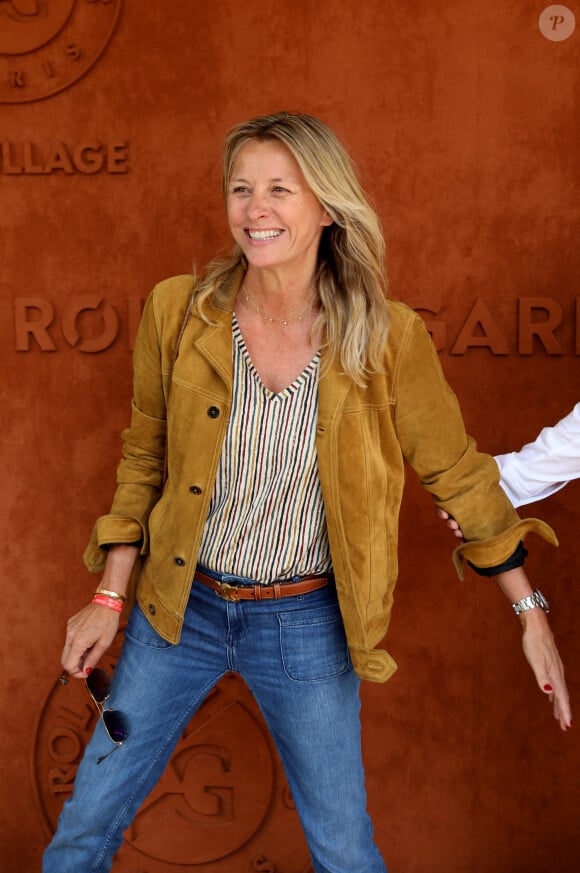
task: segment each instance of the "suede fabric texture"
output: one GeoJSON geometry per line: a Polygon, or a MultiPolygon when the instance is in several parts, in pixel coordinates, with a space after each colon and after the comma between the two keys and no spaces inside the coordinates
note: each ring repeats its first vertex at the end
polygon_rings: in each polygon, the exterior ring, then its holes
{"type": "MultiPolygon", "coordinates": [[[[322,359],[317,430],[317,450],[332,559],[340,605],[354,668],[362,679],[385,682],[397,668],[387,650],[376,648],[387,633],[397,575],[398,519],[403,490],[405,461],[411,465],[435,500],[461,522],[467,542],[456,550],[455,564],[462,573],[464,560],[475,560],[488,568],[504,561],[528,532],[534,531],[555,544],[555,536],[549,527],[536,519],[520,520],[498,483],[498,466],[490,456],[477,452],[475,442],[466,435],[456,398],[444,379],[435,349],[421,318],[403,304],[392,302],[383,373],[369,379],[365,387],[358,387],[341,372],[337,362],[322,359]]],[[[131,425],[124,433],[123,458],[118,469],[118,486],[110,513],[98,519],[84,558],[89,571],[101,572],[106,556],[103,545],[141,540],[145,559],[137,588],[137,600],[157,633],[172,643],[178,643],[231,406],[232,374],[231,309],[243,275],[239,272],[230,279],[223,309],[214,308],[211,327],[193,311],[183,335],[176,362],[171,370],[176,338],[196,282],[192,276],[175,277],[157,285],[146,304],[134,354],[134,393],[131,425]],[[167,421],[167,480],[162,490],[167,421]]]]}

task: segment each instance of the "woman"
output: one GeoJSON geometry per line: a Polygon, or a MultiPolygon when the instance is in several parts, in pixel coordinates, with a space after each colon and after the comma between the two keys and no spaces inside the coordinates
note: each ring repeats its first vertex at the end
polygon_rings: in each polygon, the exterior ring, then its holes
{"type": "MultiPolygon", "coordinates": [[[[435,351],[421,320],[405,306],[384,301],[383,241],[377,218],[365,198],[348,157],[332,131],[313,117],[280,113],[234,127],[226,140],[223,181],[228,220],[235,246],[232,257],[212,264],[201,281],[181,276],[157,286],[146,304],[134,355],[134,397],[112,511],[98,521],[84,559],[91,570],[103,570],[101,594],[70,621],[62,661],[66,672],[85,679],[113,639],[118,628],[118,608],[139,552],[146,558],[107,706],[124,713],[130,734],[111,756],[111,740],[99,723],[78,771],[73,798],[65,804],[53,842],[45,854],[43,873],[109,870],[123,832],[160,775],[181,732],[204,697],[227,670],[239,671],[256,697],[278,747],[317,873],[385,871],[366,811],[360,746],[359,679],[385,681],[396,667],[386,651],[375,648],[387,631],[396,575],[397,515],[402,494],[405,459],[417,470],[427,490],[462,523],[468,542],[458,547],[455,560],[461,574],[465,561],[494,572],[512,602],[532,593],[523,569],[522,539],[529,530],[554,537],[542,522],[520,520],[497,484],[497,466],[466,437],[454,395],[443,380],[435,351]],[[180,340],[176,340],[193,291],[193,305],[180,340]]],[[[550,696],[562,729],[570,725],[570,711],[561,663],[543,609],[522,612],[525,649],[541,688],[550,696]]]]}

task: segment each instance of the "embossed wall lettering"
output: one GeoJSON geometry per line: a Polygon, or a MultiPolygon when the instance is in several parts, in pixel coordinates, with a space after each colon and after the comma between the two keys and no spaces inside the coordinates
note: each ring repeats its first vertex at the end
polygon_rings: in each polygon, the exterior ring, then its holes
{"type": "Polygon", "coordinates": [[[122,0],[0,0],[0,103],[22,103],[43,99],[63,90],[79,79],[93,66],[104,50],[112,36],[121,10],[122,0]]]}
{"type": "MultiPolygon", "coordinates": [[[[58,350],[57,340],[62,337],[70,347],[85,353],[101,352],[112,346],[119,335],[120,315],[113,305],[98,295],[84,295],[67,302],[58,315],[54,304],[42,297],[17,298],[14,302],[15,347],[17,351],[27,352],[36,347],[45,352],[54,352],[58,350]]],[[[124,314],[128,327],[128,349],[132,350],[141,315],[143,302],[140,298],[128,298],[124,314]]]]}
{"type": "MultiPolygon", "coordinates": [[[[567,319],[559,301],[549,297],[518,297],[515,318],[503,323],[483,298],[476,298],[456,334],[451,338],[447,319],[442,316],[443,307],[423,299],[407,301],[424,319],[438,351],[446,351],[453,356],[461,356],[476,348],[485,348],[494,356],[520,355],[525,357],[539,351],[549,355],[580,354],[580,297],[575,299],[573,313],[567,319]]],[[[127,345],[132,350],[144,303],[141,298],[128,298],[121,310],[99,295],[84,295],[68,301],[59,313],[53,303],[42,297],[15,298],[14,303],[15,350],[21,352],[29,352],[36,348],[44,352],[58,351],[58,340],[62,336],[68,346],[84,353],[102,352],[111,347],[120,335],[123,322],[127,322],[127,345]]]]}
{"type": "Polygon", "coordinates": [[[110,174],[126,174],[129,169],[128,142],[101,142],[94,140],[81,141],[77,143],[54,142],[46,145],[30,142],[14,142],[4,138],[0,143],[0,173],[6,175],[49,175],[61,173],[67,175],[79,174],[92,175],[102,172],[110,174]]]}
{"type": "Polygon", "coordinates": [[[513,319],[503,319],[494,312],[491,304],[482,298],[476,298],[458,332],[451,339],[448,320],[441,313],[453,314],[450,309],[421,298],[416,298],[406,302],[423,316],[438,351],[447,351],[452,355],[464,355],[474,348],[486,348],[492,355],[501,356],[515,354],[525,356],[539,351],[549,355],[580,354],[580,298],[576,298],[573,311],[566,317],[562,306],[557,300],[547,297],[530,297],[518,296],[517,301],[517,310],[513,319]]]}

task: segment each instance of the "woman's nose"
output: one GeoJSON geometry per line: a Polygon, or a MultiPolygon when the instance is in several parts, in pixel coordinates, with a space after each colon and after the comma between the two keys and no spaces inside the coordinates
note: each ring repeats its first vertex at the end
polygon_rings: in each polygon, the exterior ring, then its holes
{"type": "Polygon", "coordinates": [[[267,200],[266,195],[260,192],[253,192],[247,204],[248,215],[253,218],[257,218],[266,215],[268,212],[267,200]]]}

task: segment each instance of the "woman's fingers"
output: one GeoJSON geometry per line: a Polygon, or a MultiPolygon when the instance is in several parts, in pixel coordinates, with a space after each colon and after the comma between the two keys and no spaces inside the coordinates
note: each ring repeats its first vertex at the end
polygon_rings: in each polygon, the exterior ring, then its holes
{"type": "Polygon", "coordinates": [[[564,668],[545,614],[540,610],[530,610],[526,617],[524,625],[523,646],[525,655],[533,670],[539,687],[552,705],[554,716],[564,731],[572,727],[572,716],[568,691],[565,680],[564,668]]]}
{"type": "Polygon", "coordinates": [[[118,628],[120,614],[106,607],[95,604],[90,604],[68,620],[67,633],[61,659],[62,666],[69,675],[75,678],[85,678],[112,643],[118,628]]]}
{"type": "Polygon", "coordinates": [[[440,507],[435,507],[435,511],[437,516],[442,520],[446,522],[447,526],[454,534],[459,539],[463,540],[463,534],[461,529],[457,521],[445,510],[440,507]]]}

